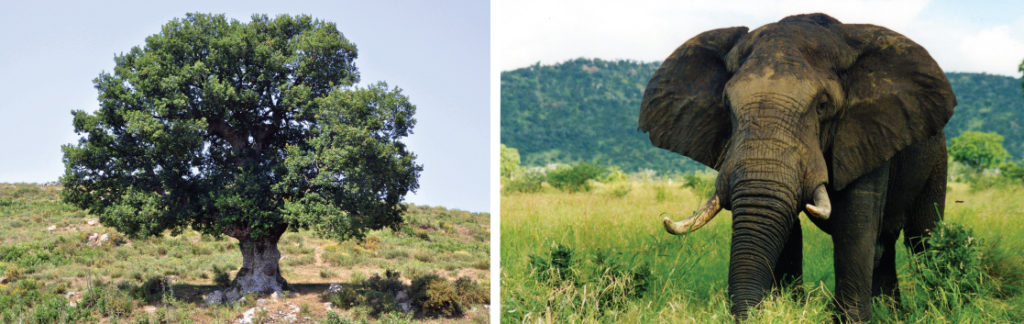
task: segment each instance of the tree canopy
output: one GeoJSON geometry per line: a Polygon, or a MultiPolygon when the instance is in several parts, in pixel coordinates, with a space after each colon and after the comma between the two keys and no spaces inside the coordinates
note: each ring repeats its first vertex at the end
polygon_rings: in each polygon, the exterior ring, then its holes
{"type": "Polygon", "coordinates": [[[75,132],[83,136],[76,144],[64,145],[63,199],[98,215],[101,223],[133,236],[157,235],[169,230],[174,234],[188,227],[212,235],[225,234],[243,240],[271,237],[274,244],[285,228],[311,228],[323,236],[340,239],[361,237],[366,230],[398,225],[401,220],[403,195],[418,188],[418,176],[422,168],[401,140],[412,132],[415,108],[400,91],[381,82],[364,87],[354,86],[358,79],[356,46],[345,38],[334,24],[306,17],[254,15],[249,23],[226,19],[223,15],[189,14],[183,19],[174,19],[163,26],[160,33],[146,37],[145,44],[115,56],[113,73],[103,72],[93,82],[99,94],[99,108],[96,112],[72,111],[75,132]]]}
{"type": "Polygon", "coordinates": [[[985,169],[997,167],[1009,158],[1009,153],[1002,147],[1003,137],[996,133],[987,133],[972,131],[965,131],[960,136],[953,138],[949,145],[949,154],[953,159],[979,171],[985,169]]]}

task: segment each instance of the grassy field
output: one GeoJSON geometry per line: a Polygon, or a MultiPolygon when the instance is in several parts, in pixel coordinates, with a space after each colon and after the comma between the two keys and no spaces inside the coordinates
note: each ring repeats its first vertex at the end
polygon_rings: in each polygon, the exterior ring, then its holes
{"type": "Polygon", "coordinates": [[[282,273],[292,288],[278,299],[249,296],[232,305],[204,306],[203,295],[227,284],[241,263],[237,242],[229,238],[215,238],[187,230],[177,236],[129,239],[97,223],[95,217],[59,201],[60,187],[25,184],[0,184],[0,275],[7,283],[0,283],[0,322],[28,323],[77,321],[144,323],[148,322],[223,323],[237,321],[248,310],[256,322],[282,320],[290,312],[286,321],[339,323],[380,322],[398,323],[416,321],[445,323],[486,322],[488,313],[480,302],[464,306],[462,316],[434,318],[413,318],[413,314],[396,311],[393,299],[352,298],[335,300],[320,297],[332,282],[359,288],[383,275],[386,269],[398,270],[400,287],[408,287],[411,280],[433,274],[450,281],[467,277],[454,285],[486,294],[489,280],[489,214],[427,207],[410,206],[400,230],[371,231],[364,241],[336,242],[317,238],[306,232],[287,232],[280,241],[282,273]]]}
{"type": "MultiPolygon", "coordinates": [[[[705,200],[708,192],[696,193],[679,179],[596,183],[590,192],[565,193],[546,186],[538,193],[503,193],[501,207],[502,322],[539,322],[554,323],[587,322],[667,323],[686,322],[704,323],[731,322],[727,297],[727,276],[731,218],[727,210],[697,232],[682,237],[666,234],[661,224],[662,217],[685,218],[705,200]]],[[[897,257],[903,301],[901,308],[879,297],[873,305],[875,322],[908,322],[987,323],[1024,321],[1024,267],[1020,251],[1024,251],[1024,187],[1016,185],[973,192],[964,184],[952,183],[947,198],[947,229],[942,236],[956,253],[910,258],[900,243],[897,257]],[[926,266],[938,264],[937,271],[926,266]]],[[[752,315],[752,322],[779,323],[820,323],[832,321],[831,292],[833,288],[832,245],[830,238],[801,215],[804,243],[804,292],[785,291],[772,295],[752,315]]]]}

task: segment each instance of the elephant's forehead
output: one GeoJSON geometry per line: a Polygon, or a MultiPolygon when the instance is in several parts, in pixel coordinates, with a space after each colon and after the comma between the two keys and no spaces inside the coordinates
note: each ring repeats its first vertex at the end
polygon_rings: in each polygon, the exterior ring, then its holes
{"type": "Polygon", "coordinates": [[[769,97],[779,99],[784,98],[797,106],[805,106],[819,91],[820,82],[816,82],[806,77],[787,73],[779,73],[770,66],[764,66],[759,71],[745,74],[729,81],[726,87],[726,94],[730,100],[730,104],[735,106],[750,102],[762,97],[769,97]]]}
{"type": "Polygon", "coordinates": [[[774,23],[763,26],[753,31],[740,41],[734,49],[728,53],[729,71],[737,71],[752,61],[756,64],[774,64],[787,63],[793,65],[801,65],[817,69],[830,70],[836,68],[844,68],[846,64],[842,63],[850,60],[854,52],[839,33],[834,29],[813,24],[795,23],[774,23]]]}

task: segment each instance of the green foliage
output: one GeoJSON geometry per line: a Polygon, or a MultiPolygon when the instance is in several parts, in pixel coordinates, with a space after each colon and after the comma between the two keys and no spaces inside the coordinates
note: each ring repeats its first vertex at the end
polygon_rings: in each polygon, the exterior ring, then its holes
{"type": "Polygon", "coordinates": [[[660,171],[690,170],[702,168],[698,163],[682,158],[678,155],[651,145],[646,134],[637,131],[637,118],[644,88],[658,66],[658,63],[641,63],[630,61],[615,61],[577,59],[554,65],[536,65],[501,73],[501,143],[518,149],[524,165],[535,166],[576,161],[595,161],[607,165],[619,166],[628,171],[633,171],[639,168],[654,168],[660,171]]]}
{"type": "Polygon", "coordinates": [[[627,306],[629,302],[643,297],[654,277],[649,267],[645,264],[633,264],[630,260],[626,260],[623,255],[606,250],[593,251],[592,258],[575,258],[573,249],[559,244],[550,249],[549,257],[534,255],[530,257],[531,272],[536,280],[542,285],[553,291],[569,291],[565,296],[569,305],[559,305],[574,311],[595,310],[599,313],[618,311],[627,306]]]}
{"type": "Polygon", "coordinates": [[[965,164],[979,171],[1000,166],[1010,156],[1002,146],[1003,136],[996,133],[987,133],[972,131],[967,131],[955,138],[953,138],[949,145],[949,154],[954,160],[965,164]]]}
{"type": "Polygon", "coordinates": [[[930,237],[927,238],[926,250],[921,254],[915,257],[911,264],[914,271],[914,278],[920,286],[921,291],[927,294],[928,305],[947,311],[967,303],[986,293],[989,288],[990,280],[982,265],[982,242],[974,236],[971,230],[954,223],[940,223],[930,237]]]}
{"type": "MultiPolygon", "coordinates": [[[[609,61],[597,59],[576,59],[553,65],[535,65],[501,73],[501,140],[503,144],[517,148],[525,166],[541,166],[554,163],[570,163],[574,161],[598,161],[605,165],[614,165],[631,172],[641,169],[651,169],[661,173],[706,170],[699,163],[650,144],[647,134],[637,131],[637,119],[644,89],[661,62],[609,61]]],[[[1021,95],[1021,79],[980,73],[946,73],[958,101],[955,113],[945,128],[947,142],[966,131],[983,131],[996,132],[1006,137],[1005,148],[1016,160],[1024,159],[1024,99],[1021,95]]]]}
{"type": "Polygon", "coordinates": [[[701,171],[686,173],[683,177],[684,187],[690,188],[700,197],[709,197],[715,192],[715,182],[717,177],[716,173],[710,172],[702,172],[701,171]]]}
{"type": "Polygon", "coordinates": [[[501,144],[500,147],[500,176],[503,178],[514,178],[514,177],[520,168],[520,156],[517,149],[501,144]]]}
{"type": "Polygon", "coordinates": [[[946,73],[947,77],[954,91],[957,101],[955,113],[946,126],[945,131],[947,142],[967,131],[994,132],[1003,135],[1005,139],[1004,146],[1013,159],[1018,160],[1024,159],[1024,128],[1021,123],[1024,118],[1024,98],[1021,94],[1022,79],[1005,76],[976,73],[946,73]]]}
{"type": "Polygon", "coordinates": [[[589,191],[591,187],[588,181],[597,179],[606,173],[606,169],[598,163],[579,162],[571,166],[561,165],[547,172],[547,182],[552,186],[560,190],[570,192],[589,191]]]}
{"type": "Polygon", "coordinates": [[[503,185],[505,192],[517,192],[528,193],[541,191],[543,183],[547,176],[540,170],[536,169],[524,169],[514,179],[501,179],[504,181],[503,185]]]}
{"type": "Polygon", "coordinates": [[[312,229],[322,236],[339,239],[363,236],[365,231],[399,224],[404,194],[418,187],[417,178],[422,168],[400,140],[412,131],[415,108],[399,90],[380,83],[364,87],[353,87],[360,77],[354,63],[357,48],[338,31],[336,25],[306,16],[276,16],[254,15],[249,23],[226,19],[224,15],[188,14],[165,24],[159,33],[146,38],[145,43],[115,57],[113,73],[103,72],[94,81],[101,105],[97,112],[73,111],[75,132],[83,136],[76,144],[64,145],[63,200],[99,216],[100,222],[134,237],[159,235],[167,230],[177,234],[187,227],[216,236],[231,228],[233,234],[259,238],[282,226],[312,229]]]}
{"type": "Polygon", "coordinates": [[[445,279],[433,274],[419,277],[413,280],[409,289],[410,297],[413,305],[417,310],[417,315],[421,317],[454,317],[461,316],[463,312],[463,306],[454,285],[445,279]]]}

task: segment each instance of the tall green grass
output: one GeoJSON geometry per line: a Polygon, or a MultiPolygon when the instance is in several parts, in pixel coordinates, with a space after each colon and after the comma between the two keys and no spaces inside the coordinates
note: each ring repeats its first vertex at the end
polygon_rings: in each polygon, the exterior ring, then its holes
{"type": "MultiPolygon", "coordinates": [[[[502,197],[501,210],[502,322],[575,322],[694,322],[699,323],[732,322],[726,293],[731,216],[727,210],[699,231],[685,236],[673,236],[664,232],[660,220],[666,215],[678,220],[687,216],[703,202],[709,189],[696,178],[682,181],[658,180],[595,184],[590,192],[564,193],[548,187],[536,193],[505,192],[502,197]],[[640,269],[651,272],[645,280],[643,293],[631,295],[612,307],[600,303],[603,294],[633,279],[630,273],[640,269]],[[564,254],[571,250],[571,265],[559,272],[569,272],[573,279],[537,273],[557,268],[556,256],[564,254]],[[596,270],[603,268],[623,268],[617,277],[601,279],[608,274],[596,270]]],[[[920,270],[899,243],[897,259],[904,304],[898,306],[890,300],[877,299],[873,308],[876,321],[884,322],[1020,322],[1024,304],[1020,289],[1024,268],[1019,252],[1024,249],[1024,185],[972,192],[963,184],[950,184],[946,222],[969,232],[955,238],[970,237],[976,248],[962,253],[979,261],[966,265],[970,274],[987,281],[981,290],[944,308],[935,301],[934,287],[925,285],[920,270]]],[[[785,291],[771,296],[751,315],[752,322],[790,322],[819,323],[831,320],[833,281],[831,238],[801,216],[804,245],[804,292],[785,291]]],[[[964,297],[954,283],[944,297],[964,297]]]]}

